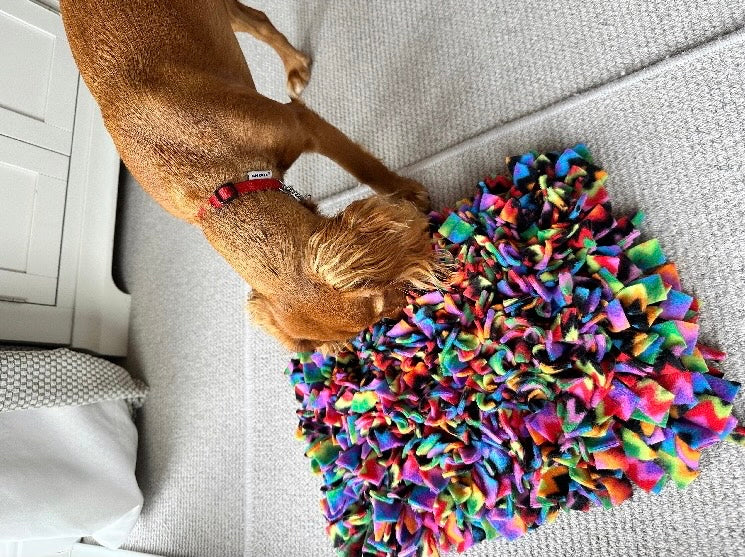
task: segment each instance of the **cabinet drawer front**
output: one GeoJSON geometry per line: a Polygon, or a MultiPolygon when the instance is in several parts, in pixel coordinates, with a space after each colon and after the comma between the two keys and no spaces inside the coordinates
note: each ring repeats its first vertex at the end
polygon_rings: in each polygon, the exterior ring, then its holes
{"type": "Polygon", "coordinates": [[[28,0],[3,0],[0,4],[0,74],[3,78],[0,82],[0,134],[8,136],[64,154],[70,154],[78,74],[67,43],[60,16],[55,13],[28,0]]]}
{"type": "Polygon", "coordinates": [[[48,277],[31,275],[3,270],[0,269],[0,300],[5,301],[21,302],[52,306],[55,305],[57,284],[57,279],[48,277]]]}
{"type": "Polygon", "coordinates": [[[30,303],[54,304],[59,263],[66,192],[66,178],[69,159],[58,154],[35,147],[17,140],[0,137],[0,298],[24,299],[30,303]]]}

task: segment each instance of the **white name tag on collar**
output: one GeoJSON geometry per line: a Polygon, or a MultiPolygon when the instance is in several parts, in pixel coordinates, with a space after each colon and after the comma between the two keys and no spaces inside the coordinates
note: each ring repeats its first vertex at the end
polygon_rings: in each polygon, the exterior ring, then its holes
{"type": "Polygon", "coordinates": [[[247,173],[248,180],[262,179],[271,178],[272,176],[272,170],[264,170],[262,171],[252,171],[247,173]]]}

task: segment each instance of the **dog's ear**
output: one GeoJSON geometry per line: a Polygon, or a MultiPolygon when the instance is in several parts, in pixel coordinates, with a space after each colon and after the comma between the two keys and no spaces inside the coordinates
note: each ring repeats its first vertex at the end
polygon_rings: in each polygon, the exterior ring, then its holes
{"type": "Polygon", "coordinates": [[[437,264],[431,240],[427,218],[411,202],[380,196],[373,197],[351,203],[341,214],[325,221],[311,237],[307,249],[305,262],[310,272],[334,289],[341,292],[359,291],[362,295],[374,298],[373,302],[382,305],[384,292],[389,289],[413,287],[426,288],[437,284],[437,264]]]}
{"type": "Polygon", "coordinates": [[[263,328],[282,343],[288,349],[295,352],[303,352],[313,350],[317,344],[303,339],[295,339],[288,335],[278,324],[272,311],[269,300],[261,294],[254,291],[249,295],[246,306],[254,322],[263,328]]]}
{"type": "Polygon", "coordinates": [[[246,308],[251,316],[254,323],[260,326],[279,339],[283,342],[290,339],[279,338],[284,336],[282,332],[279,328],[275,320],[267,299],[263,295],[253,290],[249,295],[247,302],[246,308]]]}

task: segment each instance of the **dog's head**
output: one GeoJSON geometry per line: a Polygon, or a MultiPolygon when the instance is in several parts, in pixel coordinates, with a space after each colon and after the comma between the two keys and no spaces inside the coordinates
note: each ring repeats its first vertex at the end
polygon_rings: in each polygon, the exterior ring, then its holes
{"type": "Polygon", "coordinates": [[[296,257],[295,271],[284,275],[283,279],[272,285],[265,284],[255,290],[249,301],[249,309],[255,319],[292,351],[305,351],[320,348],[331,351],[383,317],[394,317],[405,305],[405,292],[412,287],[427,287],[437,283],[436,272],[437,266],[426,217],[409,202],[375,196],[352,204],[335,218],[320,220],[296,257]]]}

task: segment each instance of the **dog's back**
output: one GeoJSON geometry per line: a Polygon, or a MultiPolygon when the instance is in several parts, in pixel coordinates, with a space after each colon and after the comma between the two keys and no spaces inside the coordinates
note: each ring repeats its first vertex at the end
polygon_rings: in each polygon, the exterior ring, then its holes
{"type": "Polygon", "coordinates": [[[60,7],[71,49],[83,77],[96,98],[108,102],[115,98],[126,99],[133,89],[166,79],[176,88],[182,80],[193,81],[195,75],[203,74],[221,77],[230,81],[245,82],[250,73],[233,34],[227,9],[224,0],[127,0],[61,0],[60,7]]]}
{"type": "Polygon", "coordinates": [[[249,70],[233,32],[227,8],[223,0],[61,0],[61,11],[72,52],[86,84],[100,106],[106,125],[126,165],[146,191],[168,211],[181,218],[192,219],[196,208],[211,192],[197,185],[208,182],[210,189],[246,163],[245,143],[230,134],[244,133],[232,124],[245,117],[235,115],[242,97],[249,95],[257,96],[249,70]]]}

